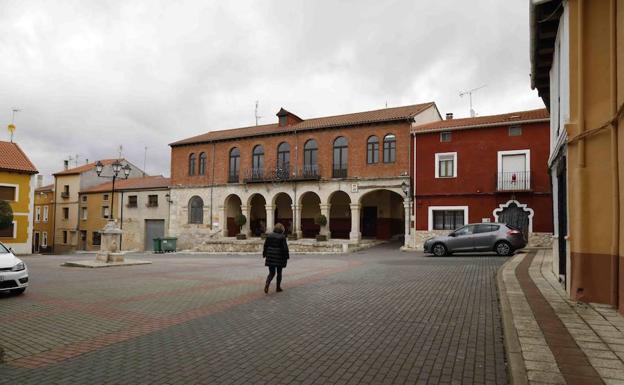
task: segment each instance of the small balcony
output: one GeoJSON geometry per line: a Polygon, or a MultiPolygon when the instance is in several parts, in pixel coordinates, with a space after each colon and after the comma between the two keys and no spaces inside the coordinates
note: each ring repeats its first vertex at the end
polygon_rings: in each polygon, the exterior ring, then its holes
{"type": "Polygon", "coordinates": [[[335,164],[334,167],[332,171],[332,177],[335,178],[346,178],[347,176],[347,171],[346,167],[344,168],[337,167],[335,164]]]}
{"type": "Polygon", "coordinates": [[[63,191],[65,192],[61,192],[61,197],[64,199],[68,199],[70,195],[69,192],[63,191]]]}
{"type": "Polygon", "coordinates": [[[229,173],[228,176],[228,183],[239,183],[240,178],[238,173],[229,173]]]}
{"type": "Polygon", "coordinates": [[[314,180],[320,180],[320,167],[317,165],[308,165],[301,168],[296,168],[289,165],[281,167],[266,168],[260,169],[251,169],[246,171],[243,179],[245,183],[255,183],[293,181],[314,180]]]}
{"type": "Polygon", "coordinates": [[[504,192],[527,191],[531,191],[531,175],[530,171],[520,171],[518,172],[499,172],[497,175],[497,192],[504,192]]]}

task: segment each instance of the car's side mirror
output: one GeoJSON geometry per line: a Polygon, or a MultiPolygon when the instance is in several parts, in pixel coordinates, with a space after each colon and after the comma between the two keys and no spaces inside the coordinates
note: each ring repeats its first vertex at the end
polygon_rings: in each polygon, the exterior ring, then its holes
{"type": "Polygon", "coordinates": [[[13,249],[9,247],[9,252],[14,254],[14,250],[13,249]]]}
{"type": "Polygon", "coordinates": [[[457,235],[453,232],[448,235],[450,237],[454,237],[457,235]]]}

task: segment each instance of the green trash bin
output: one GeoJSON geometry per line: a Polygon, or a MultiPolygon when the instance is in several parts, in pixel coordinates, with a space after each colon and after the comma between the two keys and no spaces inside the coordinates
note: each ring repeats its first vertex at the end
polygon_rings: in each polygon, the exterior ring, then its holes
{"type": "Polygon", "coordinates": [[[157,237],[158,238],[153,238],[153,252],[156,253],[161,253],[163,252],[162,247],[162,239],[157,237]]]}
{"type": "Polygon", "coordinates": [[[162,252],[175,252],[177,247],[177,237],[164,237],[162,238],[161,239],[161,248],[162,252]]]}

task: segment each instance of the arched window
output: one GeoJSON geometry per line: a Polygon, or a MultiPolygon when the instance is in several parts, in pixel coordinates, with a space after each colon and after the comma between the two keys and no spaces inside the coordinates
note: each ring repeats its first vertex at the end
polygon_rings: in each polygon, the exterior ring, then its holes
{"type": "Polygon", "coordinates": [[[317,142],[313,139],[309,139],[304,145],[304,166],[303,173],[304,177],[316,177],[319,175],[318,168],[318,147],[317,142]]]}
{"type": "Polygon", "coordinates": [[[188,222],[191,224],[203,224],[203,206],[204,208],[203,200],[198,196],[194,196],[189,200],[188,209],[188,222]]]}
{"type": "Polygon", "coordinates": [[[264,167],[264,150],[262,145],[258,145],[254,147],[252,157],[252,168],[254,172],[262,170],[264,167]]]}
{"type": "Polygon", "coordinates": [[[377,137],[376,136],[372,136],[368,138],[367,143],[367,163],[370,164],[378,163],[379,161],[379,142],[377,137]]]}
{"type": "Polygon", "coordinates": [[[203,151],[199,156],[199,175],[205,175],[206,171],[206,155],[203,151]]]}
{"type": "Polygon", "coordinates": [[[196,157],[194,153],[191,153],[189,156],[188,174],[191,176],[195,175],[195,169],[196,157]]]}
{"type": "Polygon", "coordinates": [[[290,146],[287,142],[283,142],[278,146],[277,153],[277,166],[279,169],[283,169],[285,170],[289,168],[290,164],[290,146]]]}
{"type": "Polygon", "coordinates": [[[232,183],[236,183],[239,181],[240,161],[240,150],[236,147],[231,149],[229,157],[229,171],[228,182],[232,183]]]}
{"type": "Polygon", "coordinates": [[[396,158],[396,138],[394,134],[389,134],[384,137],[384,163],[391,163],[395,162],[396,158]]]}
{"type": "Polygon", "coordinates": [[[343,137],[339,137],[334,140],[333,149],[333,172],[332,174],[334,178],[343,178],[347,177],[348,153],[348,149],[347,140],[343,137]]]}

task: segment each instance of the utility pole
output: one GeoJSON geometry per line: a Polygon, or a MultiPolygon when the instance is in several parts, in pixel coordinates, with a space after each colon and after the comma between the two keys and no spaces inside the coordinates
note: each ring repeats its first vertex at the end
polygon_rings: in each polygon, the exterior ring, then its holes
{"type": "Polygon", "coordinates": [[[459,94],[460,97],[467,95],[469,96],[470,108],[470,116],[472,117],[476,117],[476,113],[474,109],[473,110],[472,93],[474,92],[487,86],[488,85],[482,85],[482,86],[466,91],[460,91],[459,94]]]}

